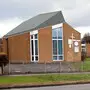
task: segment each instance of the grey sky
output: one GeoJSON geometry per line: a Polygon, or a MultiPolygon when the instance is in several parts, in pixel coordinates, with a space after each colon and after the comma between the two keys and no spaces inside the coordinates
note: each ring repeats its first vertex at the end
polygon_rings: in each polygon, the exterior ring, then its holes
{"type": "Polygon", "coordinates": [[[87,29],[87,33],[89,31],[90,27],[90,0],[0,0],[0,27],[2,31],[1,36],[5,34],[13,28],[19,24],[23,21],[36,15],[42,13],[46,12],[55,11],[61,10],[62,11],[67,22],[75,28],[77,29],[79,28],[78,32],[80,30],[83,32],[81,33],[86,32],[82,30],[87,29]]]}
{"type": "Polygon", "coordinates": [[[13,17],[22,17],[23,18],[36,15],[37,14],[44,12],[54,11],[54,10],[59,8],[59,10],[64,9],[72,9],[73,7],[73,6],[72,4],[74,4],[76,4],[75,1],[73,2],[72,1],[73,0],[0,0],[0,10],[1,12],[0,17],[1,19],[5,19],[13,17]],[[73,3],[69,4],[71,2],[73,3]]]}

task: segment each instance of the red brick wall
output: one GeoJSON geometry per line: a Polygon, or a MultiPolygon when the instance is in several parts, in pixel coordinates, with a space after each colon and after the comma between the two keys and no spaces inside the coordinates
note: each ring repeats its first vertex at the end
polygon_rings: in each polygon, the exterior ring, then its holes
{"type": "Polygon", "coordinates": [[[69,48],[68,42],[68,38],[69,40],[71,35],[72,35],[72,32],[76,40],[81,40],[80,35],[80,33],[78,32],[66,23],[64,23],[63,26],[63,32],[64,46],[64,60],[67,61],[81,61],[81,42],[79,42],[79,48],[80,46],[79,51],[78,53],[75,53],[73,48],[69,48]]]}
{"type": "Polygon", "coordinates": [[[38,37],[39,43],[39,61],[40,63],[44,62],[48,62],[48,63],[52,62],[52,27],[45,27],[47,28],[40,29],[38,33],[39,39],[38,37]]]}
{"type": "MultiPolygon", "coordinates": [[[[30,37],[29,33],[27,33],[23,34],[14,36],[8,38],[8,46],[9,50],[8,48],[9,54],[9,58],[10,62],[15,63],[29,63],[30,61],[30,38],[28,37],[30,37]]],[[[5,43],[7,42],[5,41],[4,41],[5,43]]],[[[5,50],[6,53],[6,48],[5,50]]],[[[6,47],[6,45],[4,46],[6,47]]]]}
{"type": "Polygon", "coordinates": [[[86,44],[86,51],[87,57],[90,57],[90,44],[86,44]]]}

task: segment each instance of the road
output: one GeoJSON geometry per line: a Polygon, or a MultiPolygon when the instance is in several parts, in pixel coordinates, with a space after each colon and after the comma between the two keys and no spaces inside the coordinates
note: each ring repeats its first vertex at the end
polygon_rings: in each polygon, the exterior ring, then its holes
{"type": "MultiPolygon", "coordinates": [[[[11,89],[12,90],[90,90],[90,84],[84,84],[80,85],[72,85],[60,86],[56,86],[44,87],[31,88],[27,88],[19,89],[11,89]]],[[[9,89],[9,90],[10,90],[10,89],[9,89]]]]}

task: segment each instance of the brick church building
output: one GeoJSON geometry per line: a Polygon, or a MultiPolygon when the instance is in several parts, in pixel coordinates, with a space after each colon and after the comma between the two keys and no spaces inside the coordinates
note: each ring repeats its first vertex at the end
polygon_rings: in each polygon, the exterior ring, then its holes
{"type": "Polygon", "coordinates": [[[6,34],[3,38],[4,48],[4,52],[8,55],[10,62],[15,63],[22,63],[22,62],[26,63],[30,63],[34,62],[37,63],[41,63],[45,62],[48,63],[64,61],[81,61],[81,46],[80,37],[80,33],[70,26],[65,20],[61,11],[55,11],[57,12],[52,12],[48,13],[40,14],[22,23],[6,34]]]}

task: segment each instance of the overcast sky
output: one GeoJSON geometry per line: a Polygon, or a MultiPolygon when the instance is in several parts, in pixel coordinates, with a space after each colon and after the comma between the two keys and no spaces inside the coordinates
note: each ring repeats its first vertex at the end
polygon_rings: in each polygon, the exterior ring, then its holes
{"type": "Polygon", "coordinates": [[[41,13],[57,11],[61,10],[67,22],[73,27],[80,32],[81,32],[82,36],[83,36],[84,33],[90,32],[90,0],[0,0],[0,37],[4,35],[8,32],[14,28],[22,22],[36,15],[41,13]]]}

